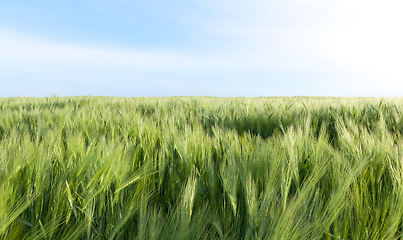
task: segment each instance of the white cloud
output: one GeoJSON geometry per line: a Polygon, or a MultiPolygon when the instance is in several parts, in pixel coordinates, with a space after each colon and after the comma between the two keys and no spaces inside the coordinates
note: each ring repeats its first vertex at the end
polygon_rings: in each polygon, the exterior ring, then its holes
{"type": "MultiPolygon", "coordinates": [[[[193,2],[175,10],[174,14],[166,13],[163,17],[188,27],[189,33],[202,39],[218,39],[217,46],[209,48],[200,47],[199,52],[188,49],[162,49],[120,48],[108,46],[84,46],[58,43],[43,39],[33,38],[0,30],[0,60],[4,62],[11,61],[29,63],[58,65],[60,70],[65,66],[89,67],[112,72],[118,70],[145,70],[162,73],[173,72],[178,76],[193,77],[197,75],[209,76],[214,75],[223,76],[230,71],[233,75],[237,72],[261,72],[270,80],[270,72],[284,72],[294,74],[296,81],[306,81],[306,85],[315,84],[319,96],[321,91],[329,95],[340,95],[346,91],[351,95],[398,95],[403,86],[403,73],[401,69],[403,62],[403,35],[400,30],[403,19],[403,4],[398,1],[388,0],[382,1],[364,0],[274,0],[268,1],[258,0],[254,1],[244,0],[207,0],[202,3],[193,2]]],[[[291,81],[275,85],[286,87],[291,81]]],[[[201,76],[198,83],[202,83],[201,76]]]]}
{"type": "Polygon", "coordinates": [[[219,0],[200,3],[184,4],[183,8],[175,10],[175,15],[166,14],[165,18],[171,18],[188,26],[190,31],[202,38],[221,39],[219,46],[200,50],[194,52],[190,49],[146,49],[103,47],[93,47],[63,44],[43,39],[35,39],[27,36],[4,32],[0,32],[0,59],[4,59],[29,62],[79,66],[101,66],[107,68],[126,68],[162,71],[228,71],[228,69],[245,70],[304,72],[316,71],[318,67],[325,68],[316,44],[318,37],[317,28],[323,25],[323,21],[319,21],[316,13],[323,14],[328,6],[317,1],[300,0],[296,1],[251,1],[241,0],[235,1],[219,0]]]}
{"type": "Polygon", "coordinates": [[[87,66],[111,68],[111,69],[120,68],[149,69],[158,69],[163,70],[175,68],[187,67],[195,63],[193,59],[190,63],[188,57],[180,54],[166,51],[159,51],[136,49],[122,49],[110,47],[92,47],[63,44],[40,39],[36,39],[18,34],[2,31],[0,36],[0,59],[7,60],[40,63],[56,64],[70,66],[87,66]]]}
{"type": "Polygon", "coordinates": [[[329,15],[331,5],[322,1],[303,0],[295,1],[282,0],[262,1],[254,1],[240,0],[236,1],[222,0],[212,2],[208,2],[220,17],[205,21],[198,19],[206,36],[220,37],[228,42],[223,48],[225,51],[232,52],[240,58],[244,60],[245,65],[262,69],[286,71],[302,73],[313,72],[325,69],[335,69],[326,60],[319,47],[319,43],[322,32],[331,22],[329,15]]]}
{"type": "Polygon", "coordinates": [[[401,78],[402,74],[399,69],[403,62],[403,35],[401,28],[403,21],[403,2],[396,0],[377,1],[373,0],[334,0],[330,1],[308,0],[287,0],[257,1],[237,0],[239,1],[219,0],[210,3],[223,17],[212,22],[207,22],[205,28],[209,34],[225,36],[238,43],[240,48],[246,52],[250,50],[257,58],[272,54],[274,62],[277,57],[282,59],[276,67],[295,65],[301,60],[300,64],[307,68],[305,60],[309,62],[327,62],[328,67],[341,68],[359,73],[401,78]]]}
{"type": "MultiPolygon", "coordinates": [[[[194,71],[198,72],[213,71],[226,71],[230,69],[243,70],[265,70],[299,68],[303,67],[298,58],[298,52],[307,51],[301,48],[301,38],[298,32],[292,32],[283,29],[269,28],[248,28],[233,29],[234,33],[222,33],[229,35],[241,35],[239,39],[234,39],[234,43],[217,49],[207,50],[201,53],[189,53],[185,48],[181,51],[150,49],[122,48],[107,46],[92,47],[59,43],[20,34],[0,31],[0,60],[7,62],[14,62],[63,66],[70,67],[91,67],[107,69],[122,69],[162,71],[180,71],[185,72],[194,71]],[[276,35],[272,39],[267,35],[276,35]],[[252,42],[248,37],[254,38],[252,42]],[[294,40],[292,35],[297,35],[294,40]]],[[[231,25],[223,26],[227,31],[231,31],[231,25]]]]}
{"type": "Polygon", "coordinates": [[[339,1],[335,4],[332,12],[332,16],[339,25],[324,30],[321,40],[323,55],[338,65],[369,75],[373,75],[386,82],[395,83],[403,82],[403,71],[400,69],[403,64],[403,35],[401,31],[401,25],[403,22],[403,2],[399,1],[394,1],[387,0],[383,1],[339,1]]]}
{"type": "Polygon", "coordinates": [[[401,28],[403,21],[403,2],[396,0],[377,1],[373,0],[335,0],[329,1],[309,0],[235,1],[224,0],[216,2],[216,6],[224,12],[229,12],[235,17],[223,19],[211,28],[215,34],[226,34],[243,40],[244,50],[249,59],[256,58],[261,59],[262,66],[273,67],[303,74],[307,72],[315,72],[323,70],[330,76],[338,72],[341,73],[338,81],[332,82],[324,77],[321,84],[336,90],[339,86],[340,92],[344,91],[355,92],[360,95],[367,93],[371,95],[402,95],[403,81],[403,35],[401,28]]]}

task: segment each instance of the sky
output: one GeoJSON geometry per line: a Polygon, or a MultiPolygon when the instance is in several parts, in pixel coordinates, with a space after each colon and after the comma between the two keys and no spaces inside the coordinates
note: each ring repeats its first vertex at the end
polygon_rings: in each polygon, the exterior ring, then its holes
{"type": "Polygon", "coordinates": [[[153,96],[216,96],[220,97],[305,96],[376,97],[403,97],[403,0],[248,0],[172,0],[168,1],[160,0],[135,1],[123,0],[83,0],[55,1],[1,0],[0,5],[0,97],[90,96],[113,96],[130,97],[153,96]]]}

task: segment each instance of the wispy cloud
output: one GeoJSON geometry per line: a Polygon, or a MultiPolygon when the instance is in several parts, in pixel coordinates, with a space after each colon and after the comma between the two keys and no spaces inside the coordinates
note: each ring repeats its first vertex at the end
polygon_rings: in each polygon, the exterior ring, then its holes
{"type": "MultiPolygon", "coordinates": [[[[262,33],[263,29],[251,29],[233,29],[239,34],[245,36],[260,36],[259,40],[248,41],[238,40],[233,43],[218,49],[207,50],[203,53],[192,53],[185,49],[181,51],[161,49],[125,48],[110,46],[100,46],[96,47],[67,44],[25,36],[21,34],[2,31],[0,41],[0,60],[11,61],[31,62],[37,64],[49,64],[63,66],[100,67],[107,69],[135,69],[162,71],[201,71],[223,69],[221,70],[236,69],[240,70],[257,69],[290,69],[291,65],[303,67],[297,52],[307,51],[301,47],[301,39],[289,41],[285,40],[291,38],[290,33],[280,29],[269,29],[271,34],[277,34],[276,38],[271,39],[262,33]]],[[[221,26],[228,31],[232,26],[221,26]]]]}
{"type": "MultiPolygon", "coordinates": [[[[299,72],[315,71],[319,68],[325,68],[323,60],[315,43],[319,35],[317,29],[324,22],[312,17],[310,13],[319,7],[323,8],[328,7],[315,3],[306,4],[303,0],[296,5],[286,1],[250,1],[240,0],[235,3],[225,0],[207,1],[201,3],[191,2],[187,4],[176,3],[179,7],[174,11],[162,11],[170,9],[168,5],[150,5],[156,8],[155,13],[168,12],[163,15],[168,21],[172,20],[178,24],[187,27],[189,34],[197,35],[198,40],[192,45],[182,49],[159,46],[149,49],[132,47],[101,46],[97,47],[67,44],[50,41],[46,39],[39,39],[13,33],[1,32],[0,45],[0,59],[26,61],[78,66],[89,66],[109,68],[125,68],[161,71],[212,71],[233,69],[245,71],[250,70],[269,70],[299,72]],[[216,43],[212,45],[204,46],[197,45],[201,42],[212,40],[216,43]]],[[[106,1],[98,3],[92,3],[95,10],[107,17],[115,17],[119,14],[106,15],[104,10],[113,7],[106,1]]],[[[137,6],[132,5],[126,2],[119,2],[127,9],[124,13],[137,6]]],[[[110,12],[118,12],[123,10],[114,6],[110,12]]],[[[131,15],[121,14],[127,17],[131,15]]]]}
{"type": "MultiPolygon", "coordinates": [[[[107,1],[88,1],[96,13],[108,20],[116,18],[120,21],[128,21],[132,24],[140,24],[141,14],[130,14],[137,7],[146,11],[147,20],[154,18],[167,23],[164,27],[175,26],[178,44],[164,43],[165,34],[161,34],[159,44],[141,45],[121,45],[102,43],[93,40],[93,44],[67,41],[63,42],[0,29],[0,59],[2,72],[30,72],[39,72],[44,79],[65,79],[65,82],[80,79],[90,85],[95,81],[108,82],[108,78],[134,88],[140,87],[161,95],[166,90],[175,94],[218,95],[218,89],[228,95],[235,92],[239,95],[283,95],[398,95],[403,93],[398,89],[403,88],[403,74],[400,68],[403,62],[403,35],[398,31],[403,18],[400,14],[403,5],[397,1],[385,0],[380,5],[379,1],[345,0],[292,0],[251,1],[207,0],[202,2],[196,1],[175,1],[170,4],[165,4],[158,1],[153,4],[137,6],[127,1],[118,1],[112,5],[107,1]],[[186,46],[180,46],[182,36],[186,38],[186,46]],[[173,90],[182,87],[183,91],[173,90]]],[[[103,84],[111,89],[114,83],[103,84]]]]}
{"type": "Polygon", "coordinates": [[[176,53],[165,51],[161,51],[137,49],[131,49],[106,46],[104,47],[95,47],[71,45],[44,40],[40,40],[18,34],[7,34],[3,31],[0,40],[0,59],[40,63],[46,63],[73,66],[103,67],[111,69],[122,68],[145,69],[149,69],[153,70],[157,69],[164,70],[168,69],[186,67],[190,65],[195,64],[194,60],[189,61],[189,57],[176,53]]]}

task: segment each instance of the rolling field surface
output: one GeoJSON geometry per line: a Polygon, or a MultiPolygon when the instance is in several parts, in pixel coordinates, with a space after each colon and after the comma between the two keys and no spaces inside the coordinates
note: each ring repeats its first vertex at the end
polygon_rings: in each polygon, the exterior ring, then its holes
{"type": "Polygon", "coordinates": [[[0,239],[233,239],[403,239],[403,98],[331,98],[309,97],[247,98],[183,97],[151,98],[73,97],[51,97],[47,98],[0,98],[0,239]]]}

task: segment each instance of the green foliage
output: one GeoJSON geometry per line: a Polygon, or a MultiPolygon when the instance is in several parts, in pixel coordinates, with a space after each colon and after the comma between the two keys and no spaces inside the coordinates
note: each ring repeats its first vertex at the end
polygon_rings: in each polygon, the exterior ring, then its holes
{"type": "Polygon", "coordinates": [[[401,239],[403,229],[403,145],[401,138],[403,132],[402,99],[297,97],[293,98],[223,98],[201,97],[141,98],[82,97],[48,98],[0,98],[0,239],[401,239]]]}

